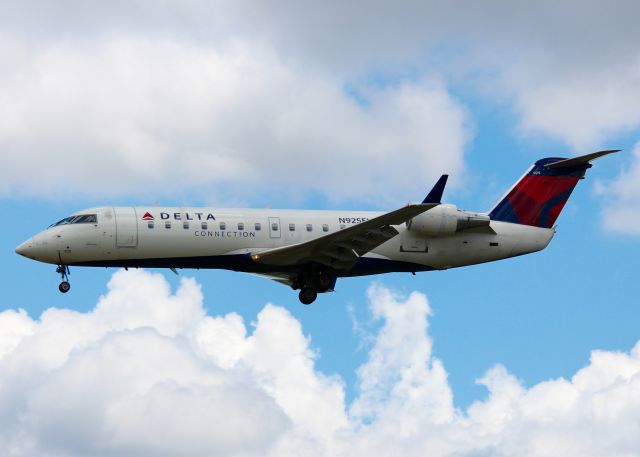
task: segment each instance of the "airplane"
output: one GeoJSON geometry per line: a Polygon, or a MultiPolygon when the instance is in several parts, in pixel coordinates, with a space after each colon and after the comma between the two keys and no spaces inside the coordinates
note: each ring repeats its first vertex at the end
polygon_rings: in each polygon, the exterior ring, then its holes
{"type": "Polygon", "coordinates": [[[299,291],[299,300],[304,304],[312,304],[320,293],[333,291],[338,278],[394,272],[417,272],[448,269],[498,260],[540,251],[548,245],[555,233],[555,222],[576,185],[594,160],[620,150],[605,150],[573,158],[551,157],[537,160],[489,212],[470,212],[441,202],[448,175],[442,176],[421,203],[410,204],[390,212],[305,210],[192,208],[180,207],[98,207],[77,212],[55,223],[16,248],[16,253],[31,259],[57,265],[56,272],[61,275],[60,292],[70,291],[69,266],[140,268],[168,268],[177,274],[177,269],[224,269],[257,274],[279,282],[299,291]]]}

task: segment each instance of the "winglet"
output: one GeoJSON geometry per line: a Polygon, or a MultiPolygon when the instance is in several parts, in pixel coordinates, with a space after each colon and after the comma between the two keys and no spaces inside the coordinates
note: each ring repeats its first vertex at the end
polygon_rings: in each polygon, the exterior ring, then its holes
{"type": "Polygon", "coordinates": [[[565,159],[550,163],[546,164],[545,167],[553,169],[569,168],[582,165],[585,165],[596,159],[601,157],[613,153],[621,151],[619,150],[604,150],[581,156],[568,159],[565,159]]]}
{"type": "Polygon", "coordinates": [[[422,203],[435,203],[440,204],[446,184],[449,175],[443,174],[425,198],[422,203]]]}

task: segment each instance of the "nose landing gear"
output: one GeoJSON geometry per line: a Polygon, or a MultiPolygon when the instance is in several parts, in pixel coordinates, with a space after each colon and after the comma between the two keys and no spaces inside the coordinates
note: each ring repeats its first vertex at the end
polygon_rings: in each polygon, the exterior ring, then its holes
{"type": "Polygon", "coordinates": [[[61,275],[62,282],[60,283],[58,288],[61,293],[66,293],[70,290],[71,286],[68,281],[68,277],[70,273],[69,267],[65,265],[58,265],[56,272],[61,275]]]}

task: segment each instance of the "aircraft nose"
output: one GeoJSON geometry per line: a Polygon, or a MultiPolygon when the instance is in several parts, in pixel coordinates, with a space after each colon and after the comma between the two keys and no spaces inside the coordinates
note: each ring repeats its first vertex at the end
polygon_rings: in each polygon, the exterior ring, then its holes
{"type": "Polygon", "coordinates": [[[15,250],[16,253],[25,257],[31,258],[30,253],[32,252],[33,248],[33,243],[31,238],[18,246],[15,250]]]}
{"type": "MultiPolygon", "coordinates": [[[[20,255],[30,259],[53,264],[58,263],[60,258],[59,249],[53,241],[51,234],[43,232],[29,239],[15,248],[15,252],[20,255]]],[[[60,238],[55,237],[56,240],[60,238]]]]}

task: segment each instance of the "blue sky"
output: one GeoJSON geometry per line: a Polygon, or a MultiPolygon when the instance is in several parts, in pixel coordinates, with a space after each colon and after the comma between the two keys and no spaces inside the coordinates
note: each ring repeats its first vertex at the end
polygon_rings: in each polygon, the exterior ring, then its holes
{"type": "MultiPolygon", "coordinates": [[[[325,423],[369,424],[372,434],[395,410],[401,423],[420,402],[403,399],[401,410],[390,408],[401,383],[385,374],[375,354],[386,353],[387,371],[409,367],[429,382],[415,385],[444,403],[433,391],[452,389],[454,414],[444,422],[484,424],[480,410],[521,385],[523,398],[555,388],[557,378],[578,382],[600,366],[591,351],[635,361],[632,349],[640,339],[640,313],[635,286],[640,252],[640,91],[640,54],[632,45],[636,27],[606,28],[605,24],[622,24],[639,11],[630,2],[616,12],[597,1],[582,11],[543,3],[518,9],[496,2],[481,11],[469,3],[460,15],[451,7],[407,2],[398,6],[316,5],[314,15],[292,4],[279,11],[258,4],[226,5],[220,16],[210,4],[168,4],[148,16],[144,1],[122,17],[119,5],[96,7],[96,11],[79,11],[70,4],[53,11],[34,1],[32,7],[0,8],[0,30],[5,38],[0,50],[0,100],[5,100],[0,126],[0,209],[7,218],[0,253],[4,289],[0,303],[0,367],[13,373],[29,337],[47,327],[39,315],[55,307],[79,312],[68,319],[99,319],[102,308],[122,313],[122,326],[135,333],[147,327],[181,341],[190,339],[188,330],[165,331],[168,324],[153,317],[153,303],[140,304],[141,326],[126,320],[137,302],[117,294],[130,290],[124,273],[108,288],[116,270],[72,268],[70,294],[58,294],[55,267],[30,261],[13,253],[17,244],[72,212],[89,206],[149,204],[389,210],[422,198],[442,172],[452,175],[444,200],[470,210],[486,211],[538,157],[575,155],[613,147],[625,150],[596,162],[564,208],[553,243],[543,252],[504,261],[441,272],[341,279],[335,291],[306,308],[288,288],[254,276],[222,271],[161,272],[173,290],[156,305],[179,320],[188,315],[165,304],[192,277],[202,289],[202,304],[184,299],[196,320],[198,306],[227,326],[230,312],[241,316],[249,334],[278,318],[313,369],[308,385],[323,385],[323,391],[302,391],[305,399],[329,398],[343,388],[348,417],[325,423]],[[390,345],[384,335],[395,334],[393,306],[410,309],[428,329],[407,330],[407,342],[390,345]],[[402,357],[416,350],[411,343],[424,348],[425,373],[402,357]],[[9,319],[17,309],[25,309],[34,325],[9,319]],[[437,381],[441,360],[448,380],[437,381]]],[[[315,441],[320,456],[333,446],[347,452],[330,427],[310,426],[274,388],[262,388],[260,376],[233,373],[265,394],[264,412],[279,427],[271,431],[281,442],[253,435],[254,450],[233,442],[219,448],[205,440],[201,451],[293,454],[300,435],[315,441]]],[[[91,443],[62,444],[51,439],[51,430],[25,426],[0,435],[0,444],[12,444],[13,454],[92,455],[102,452],[91,443]],[[33,448],[16,445],[19,432],[29,435],[33,448]]],[[[496,433],[496,444],[474,443],[436,455],[498,453],[521,432],[506,425],[496,433]]],[[[152,455],[157,449],[149,441],[109,436],[106,454],[123,456],[137,448],[152,455]]],[[[109,347],[107,333],[90,343],[78,343],[55,370],[62,373],[86,351],[109,347]]],[[[37,385],[34,397],[4,414],[9,418],[57,391],[51,386],[37,385]]],[[[412,434],[399,442],[410,454],[440,448],[430,441],[417,443],[412,434]]],[[[240,338],[209,349],[227,375],[218,351],[223,347],[233,353],[249,341],[240,338]]],[[[128,272],[148,290],[163,290],[161,280],[128,272]]],[[[348,440],[366,450],[376,440],[363,433],[348,440]]],[[[167,455],[179,454],[188,439],[178,433],[167,455]]],[[[437,431],[435,414],[416,427],[437,431]]],[[[45,410],[28,410],[45,422],[56,415],[45,410]]],[[[613,436],[610,448],[640,454],[640,447],[621,448],[613,436]]],[[[632,386],[640,372],[621,369],[632,386]]],[[[229,403],[229,411],[243,415],[242,403],[229,403]]],[[[278,356],[266,346],[261,356],[265,361],[278,356]]],[[[629,411],[626,421],[637,425],[640,416],[629,411]]],[[[64,434],[75,426],[72,419],[61,424],[64,434]]],[[[85,395],[102,394],[78,383],[85,395]]],[[[630,406],[640,400],[630,386],[630,406]]],[[[135,392],[133,379],[121,392],[135,392]]],[[[261,374],[258,362],[243,361],[261,374]]]]}

